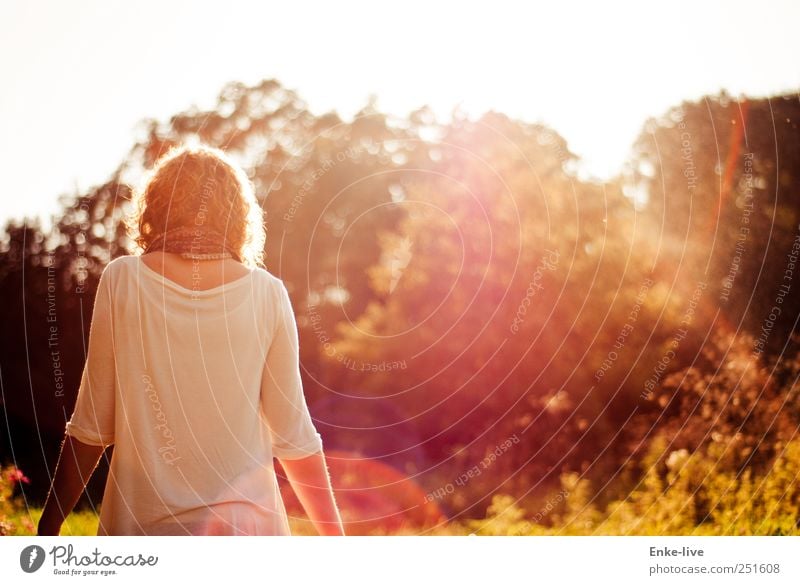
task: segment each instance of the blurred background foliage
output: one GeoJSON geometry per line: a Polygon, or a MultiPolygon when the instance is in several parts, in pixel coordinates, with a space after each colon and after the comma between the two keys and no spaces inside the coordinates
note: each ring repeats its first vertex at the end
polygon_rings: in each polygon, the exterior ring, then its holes
{"type": "MultiPolygon", "coordinates": [[[[79,383],[97,279],[109,260],[134,251],[122,224],[134,184],[172,146],[197,140],[224,149],[246,168],[267,215],[266,267],[288,285],[300,327],[303,374],[308,402],[327,447],[344,514],[357,532],[440,531],[445,519],[460,530],[487,533],[790,533],[796,529],[798,498],[798,336],[800,274],[785,279],[800,220],[800,104],[795,96],[735,100],[724,93],[680,105],[645,123],[624,170],[605,184],[582,178],[578,161],[555,130],[491,112],[473,119],[457,111],[444,123],[425,107],[401,119],[385,115],[369,102],[352,121],[311,113],[297,94],[272,79],[253,86],[234,83],[224,88],[213,111],[184,111],[166,122],[144,120],[128,155],[105,184],[66,198],[50,230],[37,220],[7,222],[0,240],[0,303],[3,307],[0,358],[4,431],[0,436],[0,459],[21,468],[31,483],[16,482],[7,497],[32,508],[41,504],[79,383]],[[511,438],[518,439],[508,450],[497,449],[511,438]],[[476,465],[480,472],[456,481],[476,465]],[[791,288],[778,302],[781,284],[791,288]]],[[[100,505],[103,471],[94,477],[84,507],[100,505]]]]}

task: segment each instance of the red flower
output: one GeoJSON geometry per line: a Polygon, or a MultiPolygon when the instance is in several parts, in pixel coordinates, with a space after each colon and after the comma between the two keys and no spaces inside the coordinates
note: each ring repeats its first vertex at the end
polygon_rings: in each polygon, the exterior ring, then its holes
{"type": "Polygon", "coordinates": [[[6,478],[12,485],[18,482],[29,484],[30,482],[29,478],[27,478],[19,468],[14,467],[7,471],[6,478]]]}

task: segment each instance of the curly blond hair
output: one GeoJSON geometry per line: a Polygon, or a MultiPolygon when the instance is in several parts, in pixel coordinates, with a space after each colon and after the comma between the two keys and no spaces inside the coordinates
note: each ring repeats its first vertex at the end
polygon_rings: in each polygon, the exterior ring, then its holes
{"type": "Polygon", "coordinates": [[[126,221],[129,232],[139,248],[139,253],[146,253],[150,244],[166,231],[182,227],[203,227],[217,231],[224,236],[227,247],[236,252],[245,264],[251,267],[262,266],[265,234],[262,210],[255,197],[251,183],[242,169],[221,150],[205,146],[180,146],[172,149],[158,160],[139,190],[133,194],[134,213],[126,221]]]}

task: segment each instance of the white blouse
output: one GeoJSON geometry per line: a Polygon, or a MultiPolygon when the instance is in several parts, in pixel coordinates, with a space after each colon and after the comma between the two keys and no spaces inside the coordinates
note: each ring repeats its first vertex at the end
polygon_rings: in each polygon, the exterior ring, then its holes
{"type": "Polygon", "coordinates": [[[297,329],[287,289],[280,280],[263,269],[253,269],[246,276],[209,290],[192,290],[181,286],[148,267],[139,256],[118,257],[107,266],[100,279],[90,333],[88,354],[75,409],[65,431],[86,445],[115,445],[101,509],[98,535],[237,534],[289,534],[289,527],[272,460],[303,458],[323,449],[306,405],[300,379],[297,329]]]}

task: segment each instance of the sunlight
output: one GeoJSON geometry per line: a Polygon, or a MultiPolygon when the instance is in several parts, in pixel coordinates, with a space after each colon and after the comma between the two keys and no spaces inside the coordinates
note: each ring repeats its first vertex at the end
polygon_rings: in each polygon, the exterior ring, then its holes
{"type": "Polygon", "coordinates": [[[392,14],[392,28],[401,42],[387,42],[383,25],[359,9],[365,21],[336,22],[346,5],[292,3],[280,5],[230,3],[225,19],[213,5],[190,3],[110,5],[96,1],[74,6],[42,1],[4,5],[0,26],[0,46],[3,55],[24,54],[27,58],[0,60],[0,73],[8,90],[0,96],[0,160],[12,160],[17,152],[39,152],[41,157],[25,157],[2,170],[7,186],[17,196],[3,200],[2,217],[52,213],[56,209],[55,194],[84,189],[103,180],[126,152],[131,131],[144,117],[162,119],[192,104],[211,108],[221,86],[234,79],[249,82],[272,77],[297,90],[316,114],[335,109],[350,117],[374,94],[382,110],[401,115],[428,103],[439,117],[448,117],[456,106],[474,116],[492,109],[532,122],[546,122],[567,138],[570,149],[582,157],[581,176],[608,179],[619,172],[644,121],[682,99],[720,90],[761,94],[795,88],[800,82],[792,56],[800,52],[800,40],[785,27],[796,21],[800,5],[786,1],[779,10],[753,12],[748,3],[670,3],[670,10],[658,10],[659,28],[651,26],[654,12],[640,4],[619,3],[615,17],[607,17],[610,5],[567,2],[542,6],[496,2],[488,12],[482,6],[412,3],[392,14]],[[285,26],[265,27],[267,22],[304,23],[301,32],[285,26]],[[736,41],[740,30],[748,30],[748,44],[736,41]],[[142,29],[159,43],[141,43],[142,29]],[[51,87],[72,87],[54,98],[51,87]],[[721,13],[721,26],[705,27],[721,13]],[[320,51],[301,50],[313,41],[320,51]],[[43,161],[47,161],[48,173],[37,172],[43,161]],[[125,21],[125,29],[106,25],[125,21]],[[182,27],[172,30],[170,22],[182,22],[182,27]]]}

